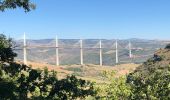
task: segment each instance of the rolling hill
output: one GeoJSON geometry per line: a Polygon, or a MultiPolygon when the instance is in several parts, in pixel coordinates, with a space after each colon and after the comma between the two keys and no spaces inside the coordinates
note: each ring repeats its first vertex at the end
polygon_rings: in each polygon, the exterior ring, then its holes
{"type": "MultiPolygon", "coordinates": [[[[153,55],[155,51],[161,48],[164,48],[167,43],[169,43],[169,41],[152,40],[138,39],[127,39],[123,40],[118,40],[119,61],[119,64],[130,63],[137,63],[137,64],[141,63],[145,61],[153,55]],[[131,42],[132,46],[132,53],[133,57],[129,59],[129,54],[128,45],[129,41],[131,42]]],[[[31,40],[27,40],[27,55],[28,61],[30,61],[42,63],[55,64],[55,40],[51,39],[31,40]]],[[[60,63],[61,65],[65,65],[80,64],[80,60],[79,41],[78,39],[60,39],[59,42],[59,53],[60,63]]],[[[87,64],[93,64],[98,65],[99,63],[99,39],[85,39],[84,41],[83,39],[84,55],[83,53],[84,59],[84,63],[87,64]]],[[[114,38],[113,40],[102,39],[103,60],[103,64],[106,65],[115,65],[115,46],[115,42],[114,38]]],[[[23,53],[22,49],[23,45],[23,40],[17,40],[15,41],[17,48],[16,46],[15,51],[18,55],[17,60],[23,60],[23,53]]]]}

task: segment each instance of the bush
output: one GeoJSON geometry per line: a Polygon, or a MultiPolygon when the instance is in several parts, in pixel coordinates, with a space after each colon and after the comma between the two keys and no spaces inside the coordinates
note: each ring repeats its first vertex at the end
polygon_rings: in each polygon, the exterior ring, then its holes
{"type": "Polygon", "coordinates": [[[104,76],[108,81],[108,82],[100,84],[96,84],[96,86],[97,94],[96,99],[105,100],[128,100],[129,96],[130,96],[131,92],[130,86],[126,83],[126,78],[125,76],[119,77],[115,77],[115,72],[113,71],[109,72],[105,71],[103,74],[104,76]]]}
{"type": "Polygon", "coordinates": [[[170,49],[170,44],[169,44],[167,45],[166,45],[165,49],[170,49]]]}
{"type": "Polygon", "coordinates": [[[10,63],[9,65],[3,64],[0,65],[0,98],[7,99],[15,99],[24,100],[34,98],[48,99],[50,98],[51,100],[59,98],[62,99],[69,99],[84,98],[89,95],[94,95],[95,93],[95,91],[93,89],[93,83],[80,79],[78,79],[74,76],[68,76],[67,78],[59,80],[56,77],[56,72],[54,71],[48,71],[47,69],[41,70],[32,69],[29,67],[25,65],[22,65],[14,63],[10,63]]]}
{"type": "Polygon", "coordinates": [[[13,52],[12,43],[12,39],[9,38],[8,40],[5,35],[1,34],[0,35],[0,61],[3,62],[10,62],[14,60],[14,57],[18,56],[16,55],[17,54],[13,52]]]}
{"type": "Polygon", "coordinates": [[[132,93],[131,98],[138,99],[138,100],[142,99],[151,100],[169,100],[170,98],[170,70],[165,71],[161,70],[154,70],[156,71],[152,73],[148,76],[145,76],[145,78],[138,75],[139,73],[134,74],[130,75],[129,74],[129,79],[128,81],[130,84],[132,88],[132,93]]]}
{"type": "Polygon", "coordinates": [[[26,100],[31,99],[44,100],[51,99],[49,100],[63,99],[61,100],[71,99],[84,98],[89,95],[94,95],[95,93],[94,89],[93,88],[93,83],[84,80],[78,79],[74,76],[68,76],[67,78],[60,80],[57,79],[55,71],[48,71],[47,67],[43,70],[33,69],[31,67],[13,62],[13,60],[16,55],[13,51],[12,48],[11,39],[7,39],[4,35],[0,35],[0,99],[3,100],[26,100]]]}

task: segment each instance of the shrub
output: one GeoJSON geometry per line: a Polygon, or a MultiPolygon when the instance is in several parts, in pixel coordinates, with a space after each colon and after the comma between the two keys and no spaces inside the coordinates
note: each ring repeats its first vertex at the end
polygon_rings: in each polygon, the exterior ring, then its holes
{"type": "Polygon", "coordinates": [[[167,44],[165,48],[166,49],[170,49],[170,44],[167,44]]]}
{"type": "Polygon", "coordinates": [[[80,79],[78,79],[74,76],[68,76],[67,78],[60,80],[57,79],[55,71],[48,71],[47,67],[43,70],[37,69],[32,69],[31,67],[13,62],[13,60],[16,55],[13,51],[12,48],[11,40],[8,40],[4,35],[0,35],[0,99],[3,100],[26,100],[31,99],[44,100],[51,99],[49,100],[63,99],[61,100],[71,99],[84,98],[89,95],[94,95],[95,93],[94,89],[93,88],[93,83],[80,79]]]}

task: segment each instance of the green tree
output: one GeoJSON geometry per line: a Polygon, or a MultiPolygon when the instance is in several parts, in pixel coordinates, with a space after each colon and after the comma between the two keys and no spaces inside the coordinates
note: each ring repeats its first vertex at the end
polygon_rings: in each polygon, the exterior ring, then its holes
{"type": "Polygon", "coordinates": [[[16,55],[17,54],[13,52],[12,41],[13,40],[9,38],[8,40],[5,35],[1,34],[0,35],[0,61],[3,62],[10,62],[14,60],[14,57],[18,56],[16,55]]]}
{"type": "Polygon", "coordinates": [[[37,69],[32,69],[31,67],[13,62],[13,60],[16,55],[13,51],[12,48],[12,44],[11,39],[7,39],[4,35],[0,35],[0,53],[1,57],[0,62],[0,99],[3,100],[8,100],[6,99],[13,100],[26,100],[31,99],[44,100],[51,99],[49,100],[64,99],[71,99],[84,98],[89,95],[94,95],[95,93],[92,83],[81,79],[78,79],[74,76],[68,76],[67,78],[60,80],[57,79],[56,74],[58,74],[54,71],[48,71],[47,67],[43,70],[37,69]],[[11,50],[6,50],[6,49],[10,49],[11,50]]]}
{"type": "Polygon", "coordinates": [[[108,80],[107,81],[106,83],[96,84],[97,95],[96,98],[100,100],[129,100],[129,96],[131,95],[131,90],[130,86],[126,83],[126,76],[122,76],[118,77],[115,76],[115,71],[106,71],[103,73],[104,77],[108,80]]]}
{"type": "Polygon", "coordinates": [[[165,46],[167,47],[164,49],[159,50],[153,55],[155,56],[151,58],[140,66],[133,72],[128,75],[127,81],[130,85],[132,89],[132,94],[130,97],[131,99],[140,100],[142,99],[147,100],[169,100],[170,98],[170,63],[169,58],[170,60],[170,55],[169,46],[165,46]]]}
{"type": "Polygon", "coordinates": [[[170,49],[170,44],[167,44],[165,48],[166,49],[170,49]]]}
{"type": "Polygon", "coordinates": [[[64,79],[58,80],[56,76],[56,72],[54,71],[48,71],[47,69],[41,70],[32,69],[29,67],[25,65],[22,65],[14,63],[10,63],[10,65],[3,64],[3,66],[1,63],[0,70],[0,98],[7,99],[18,100],[37,99],[42,100],[51,99],[49,100],[64,99],[64,100],[71,99],[84,98],[89,95],[93,96],[94,94],[95,96],[95,92],[93,88],[93,84],[84,80],[80,79],[78,79],[74,76],[68,76],[68,77],[64,79]]]}
{"type": "Polygon", "coordinates": [[[30,0],[0,0],[0,11],[4,11],[6,9],[14,9],[18,7],[22,8],[27,12],[31,10],[31,9],[35,9],[36,5],[35,7],[35,4],[31,3],[30,0]]]}

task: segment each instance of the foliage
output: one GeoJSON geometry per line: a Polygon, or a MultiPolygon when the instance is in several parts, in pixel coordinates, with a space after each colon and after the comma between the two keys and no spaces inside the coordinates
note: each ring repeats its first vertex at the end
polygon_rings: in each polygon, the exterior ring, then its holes
{"type": "Polygon", "coordinates": [[[12,43],[12,39],[9,38],[8,40],[5,35],[1,34],[0,35],[0,61],[3,62],[1,61],[6,62],[10,62],[14,60],[14,57],[18,56],[16,54],[16,53],[13,52],[12,43]]]}
{"type": "Polygon", "coordinates": [[[31,9],[35,9],[35,4],[31,3],[30,0],[0,0],[0,11],[4,11],[6,9],[14,9],[18,7],[22,8],[27,12],[31,10],[31,9]]]}
{"type": "MultiPolygon", "coordinates": [[[[111,72],[109,77],[107,78],[111,78],[112,80],[110,84],[103,85],[99,85],[99,93],[103,93],[102,94],[98,94],[100,99],[103,95],[103,99],[119,99],[124,100],[128,99],[137,100],[169,100],[170,98],[170,57],[170,53],[169,49],[165,48],[166,49],[161,49],[155,52],[154,56],[146,61],[133,72],[128,75],[127,78],[123,77],[117,78],[113,78],[114,72],[111,72]]],[[[107,72],[106,75],[107,76],[107,72]]]]}
{"type": "Polygon", "coordinates": [[[96,89],[97,89],[97,93],[98,93],[96,97],[97,99],[106,100],[111,100],[109,99],[116,100],[128,100],[129,95],[130,97],[131,91],[130,87],[126,82],[126,77],[124,76],[119,77],[115,77],[115,72],[113,71],[109,72],[105,71],[103,74],[105,77],[106,79],[107,77],[108,81],[107,83],[97,84],[96,89]]]}
{"type": "Polygon", "coordinates": [[[154,100],[169,100],[170,98],[170,77],[169,79],[170,75],[170,67],[169,70],[165,71],[159,70],[155,70],[155,72],[154,72],[148,76],[144,78],[136,74],[130,75],[128,76],[132,79],[129,79],[129,81],[131,85],[133,88],[132,87],[133,95],[132,93],[131,98],[135,99],[139,99],[154,100]]]}
{"type": "Polygon", "coordinates": [[[49,100],[58,99],[69,99],[84,98],[89,95],[94,95],[95,93],[94,89],[93,88],[93,83],[80,79],[78,79],[74,76],[68,76],[67,78],[60,80],[57,79],[55,71],[48,71],[47,67],[43,70],[37,69],[32,69],[32,68],[22,64],[20,64],[13,62],[13,57],[14,59],[15,55],[11,55],[9,56],[5,54],[9,53],[13,54],[13,52],[11,46],[11,42],[7,39],[6,39],[4,35],[1,35],[0,42],[1,40],[0,46],[1,44],[0,54],[5,56],[1,56],[0,63],[0,99],[11,100],[25,100],[29,99],[44,100],[51,99],[49,100]],[[2,52],[3,48],[9,48],[11,51],[6,50],[2,52]]]}
{"type": "Polygon", "coordinates": [[[65,70],[76,72],[81,72],[84,71],[80,68],[75,68],[77,67],[73,68],[75,67],[69,67],[64,69],[67,69],[65,70]]]}
{"type": "Polygon", "coordinates": [[[151,58],[142,65],[135,70],[134,72],[129,74],[128,77],[127,81],[130,85],[132,89],[132,95],[129,97],[132,99],[138,99],[155,100],[169,100],[170,98],[170,65],[169,67],[170,61],[169,62],[170,57],[170,53],[168,50],[164,49],[157,51],[157,53],[151,58]]]}
{"type": "Polygon", "coordinates": [[[78,79],[74,76],[69,76],[65,79],[59,80],[56,78],[56,72],[54,71],[49,71],[46,69],[42,70],[38,70],[32,69],[29,67],[25,65],[22,65],[14,63],[10,63],[10,65],[7,65],[1,64],[0,73],[1,73],[0,78],[0,85],[5,88],[0,88],[0,98],[11,99],[19,99],[24,100],[29,98],[44,99],[69,99],[83,98],[89,95],[93,95],[95,93],[93,90],[93,84],[84,80],[78,79]],[[4,91],[8,91],[9,92],[4,92],[4,91]],[[9,87],[10,85],[10,89],[9,87]]]}
{"type": "Polygon", "coordinates": [[[142,99],[151,100],[169,100],[170,98],[170,52],[168,48],[158,50],[153,57],[149,59],[126,77],[127,76],[116,77],[114,71],[109,72],[105,71],[103,75],[106,81],[105,83],[96,83],[94,89],[94,84],[90,82],[80,79],[78,79],[74,76],[68,76],[67,78],[59,80],[57,79],[55,71],[50,71],[46,68],[43,70],[37,69],[33,69],[25,65],[15,63],[13,60],[16,55],[12,49],[12,44],[11,39],[7,39],[4,35],[0,35],[0,100],[25,100],[29,99],[40,100],[54,100],[81,99],[87,97],[91,99],[96,98],[94,99],[105,100],[111,99],[114,100],[125,100],[132,99],[138,100],[142,99]]]}
{"type": "Polygon", "coordinates": [[[93,84],[89,82],[87,82],[84,80],[78,79],[74,76],[69,76],[65,79],[63,79],[57,82],[52,89],[52,92],[50,92],[50,96],[49,97],[53,99],[55,98],[56,100],[56,97],[61,99],[68,100],[68,99],[70,100],[78,98],[84,98],[89,95],[93,95],[92,96],[96,93],[95,92],[93,89],[93,84]]]}
{"type": "Polygon", "coordinates": [[[169,44],[167,45],[166,45],[165,49],[170,49],[170,44],[169,44]]]}

